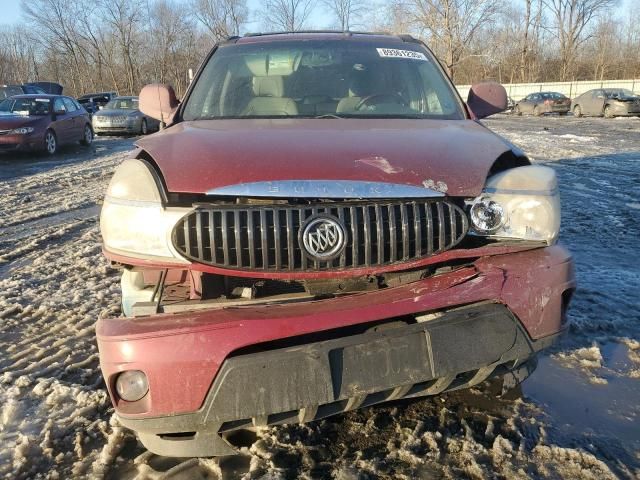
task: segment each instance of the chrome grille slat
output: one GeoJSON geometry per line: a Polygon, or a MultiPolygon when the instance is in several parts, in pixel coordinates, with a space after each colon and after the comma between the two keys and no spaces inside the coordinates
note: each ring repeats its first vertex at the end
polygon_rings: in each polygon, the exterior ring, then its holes
{"type": "Polygon", "coordinates": [[[389,230],[390,236],[390,261],[394,263],[397,259],[397,244],[395,212],[395,205],[391,204],[393,205],[388,205],[389,230]]]}
{"type": "Polygon", "coordinates": [[[338,269],[345,270],[386,265],[420,259],[454,247],[467,234],[468,222],[463,210],[447,199],[432,199],[416,201],[412,199],[351,202],[318,203],[309,205],[244,205],[216,206],[200,205],[180,220],[173,230],[173,243],[178,252],[196,262],[231,269],[245,269],[261,271],[282,271],[299,272],[338,269]],[[299,244],[300,231],[309,217],[320,214],[332,215],[341,221],[346,230],[346,247],[337,258],[319,262],[308,256],[299,244]]]}
{"type": "Polygon", "coordinates": [[[444,251],[445,247],[445,231],[444,224],[445,226],[444,217],[443,206],[441,202],[438,202],[436,208],[437,208],[438,234],[438,252],[444,251]]]}
{"type": "Polygon", "coordinates": [[[401,219],[400,223],[402,232],[402,256],[401,260],[406,260],[409,256],[409,229],[408,220],[407,205],[404,203],[400,204],[401,219]]]}

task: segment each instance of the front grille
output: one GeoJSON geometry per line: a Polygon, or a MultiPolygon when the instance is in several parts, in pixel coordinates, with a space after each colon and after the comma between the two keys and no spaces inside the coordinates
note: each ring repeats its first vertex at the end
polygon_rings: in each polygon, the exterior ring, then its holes
{"type": "Polygon", "coordinates": [[[184,256],[196,262],[225,268],[270,271],[311,271],[335,269],[348,269],[379,266],[414,260],[450,249],[462,240],[468,229],[468,223],[464,211],[453,203],[442,200],[346,203],[328,203],[298,206],[284,205],[255,206],[235,205],[229,207],[215,206],[198,207],[180,220],[173,230],[173,242],[176,249],[184,256]],[[300,245],[299,232],[307,219],[318,214],[328,214],[340,219],[346,230],[346,246],[340,255],[332,260],[320,261],[310,258],[300,245]]]}

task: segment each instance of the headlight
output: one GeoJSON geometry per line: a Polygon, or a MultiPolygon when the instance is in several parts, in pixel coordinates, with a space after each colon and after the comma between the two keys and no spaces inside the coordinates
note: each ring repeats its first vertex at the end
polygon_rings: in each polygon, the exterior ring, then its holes
{"type": "Polygon", "coordinates": [[[501,172],[489,178],[481,195],[469,203],[469,214],[472,234],[499,239],[514,239],[534,241],[542,241],[549,245],[556,243],[560,226],[560,202],[556,174],[551,168],[542,166],[524,166],[501,172]]]}
{"type": "Polygon", "coordinates": [[[18,128],[11,131],[12,134],[19,134],[19,135],[32,133],[34,130],[34,128],[32,127],[20,127],[22,128],[18,128]]]}
{"type": "Polygon", "coordinates": [[[190,263],[174,251],[171,240],[171,232],[177,221],[191,210],[187,208],[167,208],[162,205],[162,199],[160,191],[161,185],[151,167],[141,160],[127,159],[118,167],[108,187],[100,217],[100,227],[105,249],[110,252],[136,258],[157,260],[165,262],[186,264],[190,263]]]}

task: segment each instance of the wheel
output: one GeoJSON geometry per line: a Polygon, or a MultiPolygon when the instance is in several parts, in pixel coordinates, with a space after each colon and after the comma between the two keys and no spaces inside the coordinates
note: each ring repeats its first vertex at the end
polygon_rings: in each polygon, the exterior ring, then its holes
{"type": "Polygon", "coordinates": [[[613,111],[610,105],[606,105],[604,111],[604,117],[607,118],[612,118],[616,115],[613,114],[613,111]]]}
{"type": "Polygon", "coordinates": [[[582,111],[580,106],[578,105],[576,105],[573,110],[573,113],[574,117],[582,117],[582,111]]]}
{"type": "Polygon", "coordinates": [[[45,140],[44,138],[45,148],[48,155],[54,155],[57,151],[58,146],[57,143],[57,139],[54,130],[47,130],[45,134],[45,140]]]}
{"type": "Polygon", "coordinates": [[[82,140],[80,140],[81,145],[87,146],[91,145],[91,144],[93,140],[93,132],[89,124],[86,124],[84,130],[84,134],[82,140]]]}
{"type": "Polygon", "coordinates": [[[140,131],[141,135],[147,135],[148,133],[148,127],[146,119],[143,119],[141,123],[141,129],[140,131]]]}
{"type": "Polygon", "coordinates": [[[516,105],[513,111],[514,115],[521,116],[522,114],[521,110],[520,109],[519,105],[516,105]]]}
{"type": "Polygon", "coordinates": [[[538,105],[537,104],[534,108],[533,113],[534,116],[541,116],[542,114],[542,112],[538,105]]]}

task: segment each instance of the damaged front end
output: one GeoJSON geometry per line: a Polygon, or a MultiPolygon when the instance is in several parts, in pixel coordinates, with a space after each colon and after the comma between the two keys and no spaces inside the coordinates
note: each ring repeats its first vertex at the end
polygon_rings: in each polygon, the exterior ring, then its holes
{"type": "Polygon", "coordinates": [[[491,376],[509,374],[520,381],[532,370],[536,352],[550,344],[565,327],[565,313],[575,285],[571,255],[556,243],[560,222],[557,186],[552,169],[527,165],[491,174],[481,194],[472,198],[452,197],[427,188],[367,183],[366,188],[387,193],[363,199],[358,191],[362,183],[342,181],[340,197],[305,195],[283,197],[283,184],[270,194],[238,196],[246,186],[205,195],[167,193],[153,165],[139,158],[123,162],[110,184],[101,218],[105,254],[121,269],[124,318],[101,319],[97,326],[101,366],[115,409],[122,423],[137,431],[146,448],[163,455],[206,456],[232,453],[225,436],[238,428],[313,420],[367,405],[472,386],[491,376]],[[402,192],[402,197],[392,197],[389,191],[402,192]]]}

